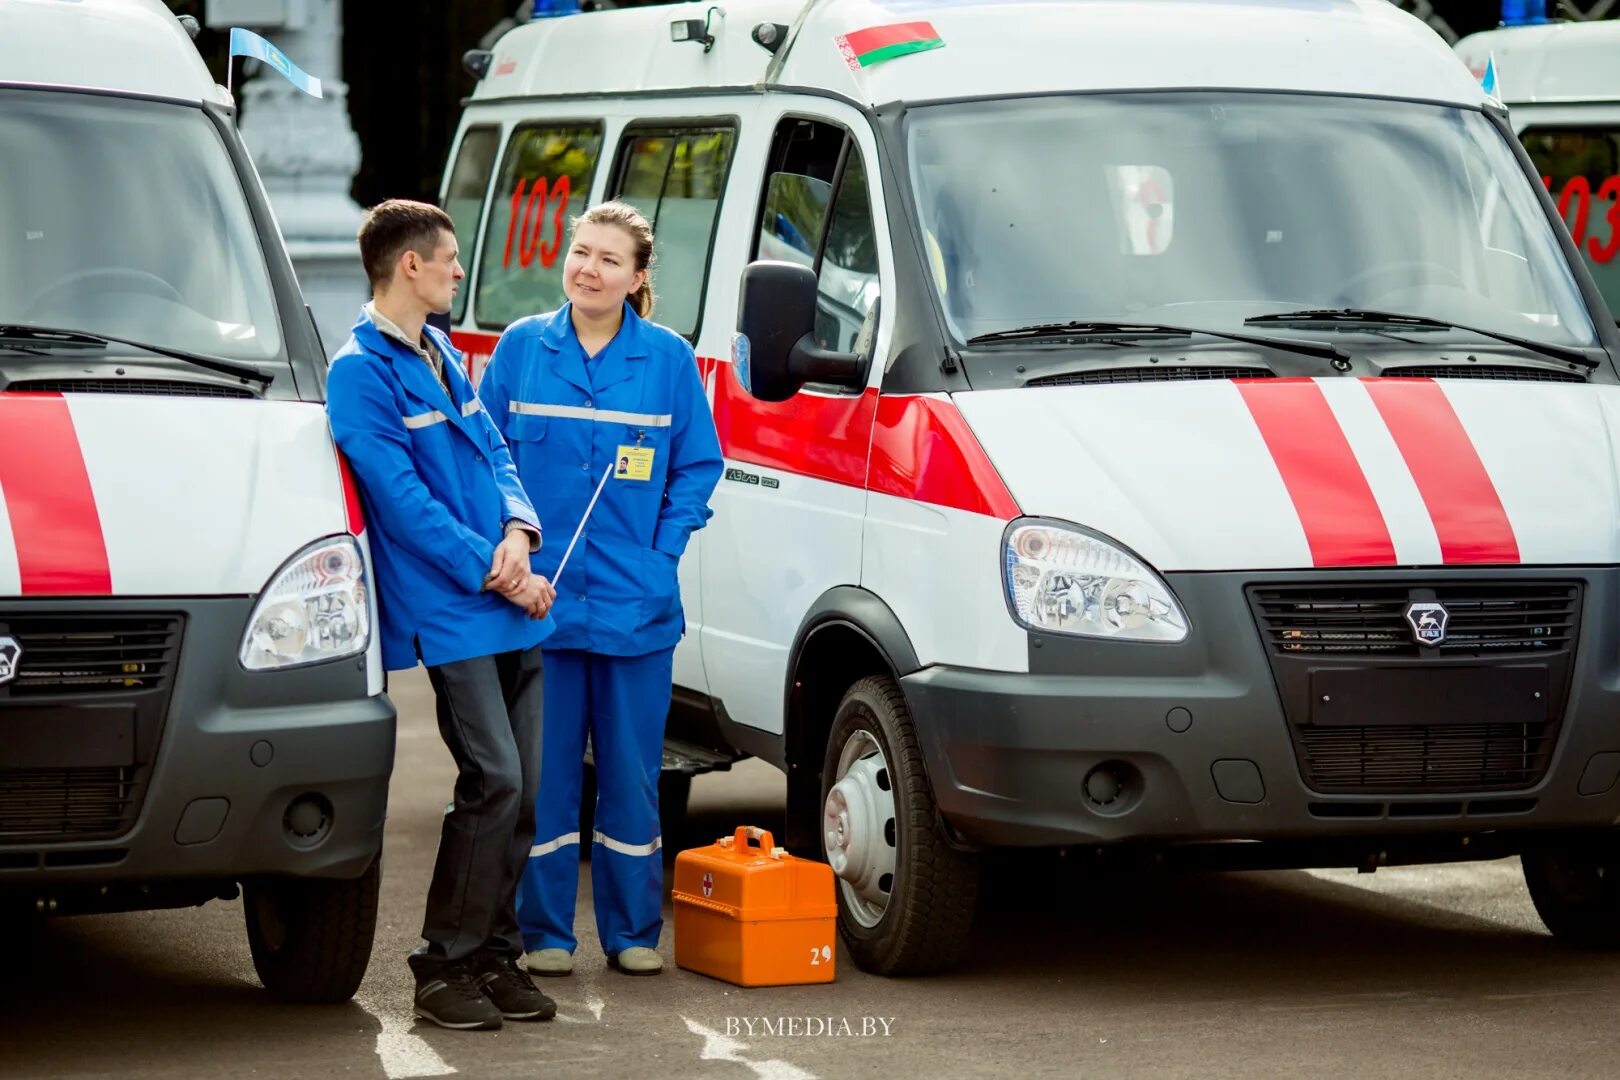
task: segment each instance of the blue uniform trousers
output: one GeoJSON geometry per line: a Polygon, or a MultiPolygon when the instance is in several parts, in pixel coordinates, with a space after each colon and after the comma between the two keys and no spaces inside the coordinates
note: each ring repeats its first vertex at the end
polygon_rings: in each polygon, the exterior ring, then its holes
{"type": "Polygon", "coordinates": [[[602,949],[610,957],[630,947],[656,948],[662,925],[662,857],[657,797],[664,729],[671,695],[673,647],[640,656],[614,656],[578,650],[545,650],[544,721],[534,843],[521,879],[517,911],[525,951],[559,947],[572,953],[577,943],[573,927],[578,882],[580,842],[593,842],[591,866],[595,914],[602,949]],[[594,837],[582,839],[578,833],[585,739],[589,733],[598,787],[594,837]]]}

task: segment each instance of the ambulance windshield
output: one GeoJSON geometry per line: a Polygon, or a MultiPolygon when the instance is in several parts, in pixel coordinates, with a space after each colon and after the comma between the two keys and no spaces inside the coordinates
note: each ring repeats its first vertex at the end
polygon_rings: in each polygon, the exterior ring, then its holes
{"type": "Polygon", "coordinates": [[[198,354],[252,361],[277,357],[282,345],[265,264],[239,180],[224,145],[208,118],[195,107],[86,94],[0,90],[0,157],[6,164],[0,183],[0,324],[50,326],[153,343],[198,354]]]}
{"type": "MultiPolygon", "coordinates": [[[[1233,329],[1255,316],[1312,309],[1367,309],[1423,316],[1549,343],[1583,346],[1595,342],[1595,328],[1534,189],[1499,131],[1479,112],[1435,105],[1254,93],[1141,93],[948,104],[915,109],[908,120],[910,169],[933,276],[958,339],[1041,323],[1096,319],[1233,329]]],[[[1421,337],[1437,345],[1457,335],[1436,331],[1421,337]]]]}

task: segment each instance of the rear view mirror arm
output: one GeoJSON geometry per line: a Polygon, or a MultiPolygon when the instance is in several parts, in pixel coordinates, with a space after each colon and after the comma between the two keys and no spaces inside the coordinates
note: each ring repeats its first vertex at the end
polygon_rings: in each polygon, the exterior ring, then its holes
{"type": "Polygon", "coordinates": [[[821,383],[854,389],[864,386],[865,361],[856,354],[828,350],[821,347],[810,334],[805,334],[793,347],[789,361],[789,370],[796,380],[808,383],[821,383]]]}

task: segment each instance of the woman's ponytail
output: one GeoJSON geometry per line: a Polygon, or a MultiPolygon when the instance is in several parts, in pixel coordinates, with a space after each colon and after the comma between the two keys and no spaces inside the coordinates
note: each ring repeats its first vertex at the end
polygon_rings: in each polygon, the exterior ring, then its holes
{"type": "Polygon", "coordinates": [[[650,318],[654,308],[654,296],[652,288],[651,273],[648,269],[647,274],[639,288],[632,292],[628,298],[629,302],[638,315],[644,319],[650,318]]]}

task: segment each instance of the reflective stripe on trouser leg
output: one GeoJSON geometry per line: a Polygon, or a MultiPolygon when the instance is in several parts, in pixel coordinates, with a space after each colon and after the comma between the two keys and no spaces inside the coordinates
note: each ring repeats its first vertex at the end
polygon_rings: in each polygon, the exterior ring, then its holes
{"type": "Polygon", "coordinates": [[[631,947],[657,948],[662,922],[662,858],[657,796],[665,722],[670,702],[673,648],[638,657],[590,656],[591,735],[598,790],[591,872],[598,930],[604,952],[610,956],[631,947]]]}
{"type": "Polygon", "coordinates": [[[545,650],[544,706],[539,790],[535,800],[536,822],[533,845],[519,885],[517,911],[525,951],[559,947],[572,953],[576,944],[573,926],[579,882],[579,813],[589,698],[586,654],[571,650],[545,650]]]}

